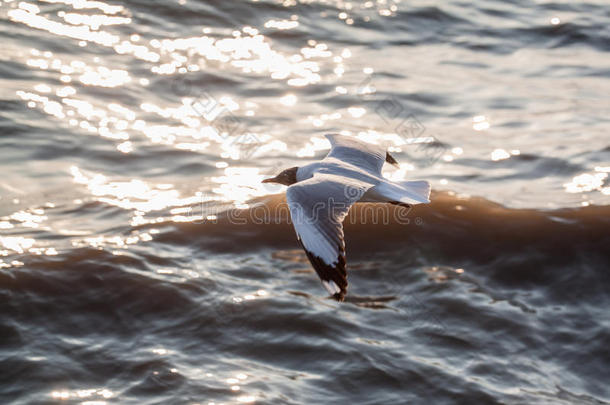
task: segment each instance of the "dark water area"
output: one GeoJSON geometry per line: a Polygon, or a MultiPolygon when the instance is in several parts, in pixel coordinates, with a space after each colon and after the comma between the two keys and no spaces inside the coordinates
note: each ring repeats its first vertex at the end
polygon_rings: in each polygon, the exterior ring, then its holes
{"type": "Polygon", "coordinates": [[[0,404],[363,404],[610,404],[610,329],[610,9],[605,1],[470,2],[386,1],[20,1],[0,0],[0,404]],[[285,188],[260,182],[284,168],[303,165],[326,156],[324,133],[339,132],[388,147],[401,165],[384,167],[384,175],[395,181],[425,179],[432,183],[432,202],[412,209],[358,203],[345,220],[349,288],[345,303],[329,299],[296,239],[283,196],[285,188]]]}

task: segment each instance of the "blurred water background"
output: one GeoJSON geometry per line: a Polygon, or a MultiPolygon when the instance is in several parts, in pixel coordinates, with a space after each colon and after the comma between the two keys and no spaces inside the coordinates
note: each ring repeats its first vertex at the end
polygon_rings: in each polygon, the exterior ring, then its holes
{"type": "Polygon", "coordinates": [[[0,9],[0,402],[8,404],[281,404],[326,403],[389,404],[602,404],[609,403],[610,269],[610,9],[606,1],[361,1],[315,0],[256,1],[134,0],[128,2],[80,0],[2,1],[0,9]],[[323,158],[329,146],[322,134],[340,132],[388,146],[401,165],[384,169],[388,179],[427,179],[433,184],[433,204],[410,211],[410,224],[362,219],[346,224],[350,288],[347,303],[329,301],[286,221],[251,221],[254,207],[265,207],[267,218],[275,218],[284,188],[260,184],[261,180],[285,168],[323,158]]]}

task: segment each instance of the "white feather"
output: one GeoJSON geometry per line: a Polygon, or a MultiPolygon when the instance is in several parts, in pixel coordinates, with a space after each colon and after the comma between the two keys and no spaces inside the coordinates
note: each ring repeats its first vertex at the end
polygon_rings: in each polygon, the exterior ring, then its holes
{"type": "Polygon", "coordinates": [[[322,280],[322,283],[326,290],[332,295],[336,294],[341,292],[341,290],[332,280],[328,281],[322,280]]]}
{"type": "Polygon", "coordinates": [[[294,228],[306,249],[329,265],[335,264],[338,260],[339,254],[344,247],[342,221],[352,204],[356,202],[373,184],[338,175],[322,173],[317,173],[313,177],[290,186],[287,191],[287,198],[294,228]]]}

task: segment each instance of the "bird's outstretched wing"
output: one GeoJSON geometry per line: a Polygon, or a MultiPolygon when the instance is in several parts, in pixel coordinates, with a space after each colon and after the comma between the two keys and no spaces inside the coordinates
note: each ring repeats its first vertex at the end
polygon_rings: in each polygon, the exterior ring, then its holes
{"type": "Polygon", "coordinates": [[[287,190],[287,199],[294,228],[301,243],[310,261],[328,292],[337,300],[342,301],[346,293],[347,283],[344,236],[342,222],[350,208],[374,184],[338,175],[317,173],[310,179],[291,185],[287,190]]]}
{"type": "Polygon", "coordinates": [[[387,152],[385,147],[368,143],[353,137],[336,134],[327,134],[326,137],[331,143],[331,149],[327,156],[339,159],[344,162],[352,164],[361,168],[374,175],[381,175],[381,170],[385,162],[395,165],[399,163],[387,152]]]}

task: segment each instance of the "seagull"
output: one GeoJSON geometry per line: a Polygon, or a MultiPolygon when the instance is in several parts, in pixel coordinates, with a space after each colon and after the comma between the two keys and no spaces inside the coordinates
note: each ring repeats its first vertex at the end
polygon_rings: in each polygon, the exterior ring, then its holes
{"type": "Polygon", "coordinates": [[[294,167],[284,170],[275,177],[263,180],[263,183],[278,183],[287,186],[286,197],[297,238],[326,290],[338,301],[343,301],[347,291],[347,278],[344,233],[342,223],[351,206],[357,202],[387,203],[409,208],[414,204],[429,203],[430,187],[428,181],[411,181],[393,182],[383,177],[381,171],[385,162],[398,166],[397,162],[383,146],[368,143],[353,137],[336,134],[328,134],[324,136],[330,141],[331,150],[323,160],[300,167],[294,167]]]}

